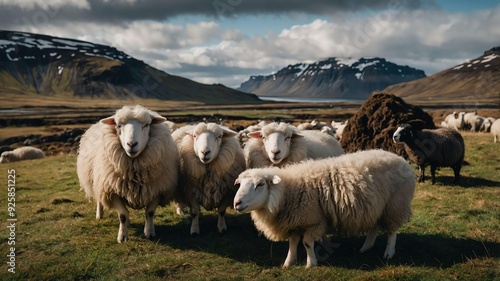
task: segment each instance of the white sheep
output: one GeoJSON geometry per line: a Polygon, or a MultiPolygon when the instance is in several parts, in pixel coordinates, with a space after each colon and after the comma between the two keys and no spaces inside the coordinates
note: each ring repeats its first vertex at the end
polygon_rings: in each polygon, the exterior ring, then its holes
{"type": "Polygon", "coordinates": [[[485,118],[481,116],[477,115],[475,115],[470,118],[470,122],[471,127],[470,131],[473,132],[479,132],[481,127],[484,122],[485,118]]]}
{"type": "Polygon", "coordinates": [[[485,132],[490,132],[491,127],[493,123],[494,123],[496,119],[492,117],[487,117],[489,118],[485,118],[483,123],[482,124],[480,128],[480,131],[485,132]]]}
{"type": "Polygon", "coordinates": [[[498,142],[497,141],[497,137],[500,138],[500,118],[496,120],[495,120],[491,126],[490,132],[493,134],[494,138],[494,143],[498,142]]]}
{"type": "Polygon", "coordinates": [[[214,123],[200,123],[195,126],[186,126],[178,129],[172,135],[177,144],[180,155],[181,170],[176,198],[176,202],[190,207],[192,219],[190,234],[200,234],[199,225],[200,205],[209,211],[218,208],[218,231],[222,233],[227,230],[224,217],[227,207],[231,207],[233,199],[237,189],[233,184],[239,173],[245,169],[245,162],[242,150],[235,136],[235,132],[214,123]]]}
{"type": "Polygon", "coordinates": [[[247,135],[251,137],[248,141],[244,149],[246,164],[247,168],[253,168],[271,166],[282,166],[286,164],[299,162],[306,159],[316,159],[342,155],[343,151],[338,142],[330,135],[314,130],[299,131],[295,126],[281,122],[281,123],[274,122],[264,126],[260,131],[252,132],[247,135]]]}
{"type": "Polygon", "coordinates": [[[297,246],[301,236],[307,255],[307,267],[317,265],[314,249],[314,242],[325,236],[328,226],[331,225],[337,230],[348,235],[353,235],[367,231],[367,237],[359,252],[364,252],[370,249],[374,244],[379,227],[387,230],[388,236],[384,258],[391,259],[395,253],[396,232],[411,216],[411,204],[415,187],[415,176],[411,167],[401,156],[382,150],[370,150],[348,154],[334,158],[311,160],[289,165],[282,168],[274,167],[250,169],[240,174],[235,183],[240,185],[234,200],[234,209],[241,213],[251,212],[252,219],[258,230],[263,232],[267,238],[273,241],[289,241],[289,251],[283,266],[288,268],[297,261],[297,246]]]}
{"type": "Polygon", "coordinates": [[[6,163],[20,161],[25,160],[40,159],[45,157],[45,155],[42,150],[39,149],[34,147],[27,146],[23,147],[17,148],[11,151],[5,151],[1,154],[0,159],[0,163],[6,163]]]}
{"type": "Polygon", "coordinates": [[[88,198],[97,201],[96,218],[101,219],[103,212],[103,207],[116,209],[120,222],[117,240],[120,243],[128,240],[129,213],[126,206],[136,209],[145,208],[146,218],[144,232],[146,239],[156,236],[153,220],[154,214],[158,205],[166,205],[173,197],[177,182],[179,161],[176,146],[170,134],[170,130],[164,122],[165,118],[154,113],[141,106],[125,106],[117,111],[113,116],[101,120],[89,128],[81,138],[79,152],[77,159],[77,171],[81,187],[85,192],[88,198]]]}
{"type": "Polygon", "coordinates": [[[454,130],[458,130],[464,128],[465,122],[464,123],[464,118],[465,112],[459,112],[461,113],[453,112],[445,117],[445,120],[441,123],[442,127],[446,127],[456,129],[454,130]]]}
{"type": "Polygon", "coordinates": [[[475,111],[465,113],[464,116],[464,127],[461,129],[470,129],[472,126],[472,120],[473,116],[477,115],[477,110],[473,110],[475,111]]]}
{"type": "Polygon", "coordinates": [[[337,140],[341,140],[343,131],[345,128],[348,122],[348,120],[341,122],[332,121],[331,123],[332,129],[333,127],[335,131],[334,136],[337,140]]]}

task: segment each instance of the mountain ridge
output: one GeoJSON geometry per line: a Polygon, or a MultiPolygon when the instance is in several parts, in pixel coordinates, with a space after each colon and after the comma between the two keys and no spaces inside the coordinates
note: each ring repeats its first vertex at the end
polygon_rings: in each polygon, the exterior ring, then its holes
{"type": "Polygon", "coordinates": [[[262,96],[293,97],[320,98],[334,98],[365,99],[374,91],[383,89],[390,85],[427,77],[423,71],[407,66],[398,65],[378,57],[363,57],[359,59],[333,57],[312,63],[299,63],[285,67],[273,74],[252,76],[246,81],[242,83],[238,90],[252,93],[262,96]]]}
{"type": "Polygon", "coordinates": [[[485,51],[481,56],[449,68],[422,79],[394,85],[388,87],[382,92],[393,94],[409,101],[421,101],[445,103],[457,100],[469,104],[488,104],[493,103],[500,107],[500,46],[485,51]]]}
{"type": "Polygon", "coordinates": [[[220,84],[207,85],[161,71],[113,47],[84,41],[25,32],[11,31],[0,31],[0,92],[11,92],[21,94],[35,94],[46,96],[108,98],[113,99],[148,98],[165,100],[188,101],[197,101],[210,104],[261,103],[257,96],[232,89],[220,84]]]}

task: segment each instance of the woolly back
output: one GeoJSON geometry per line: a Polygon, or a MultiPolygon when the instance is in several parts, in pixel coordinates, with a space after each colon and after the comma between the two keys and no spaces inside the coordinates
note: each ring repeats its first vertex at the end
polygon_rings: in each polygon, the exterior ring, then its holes
{"type": "MultiPolygon", "coordinates": [[[[319,204],[323,212],[333,226],[339,230],[348,234],[352,234],[368,230],[376,224],[383,217],[388,203],[400,207],[400,213],[397,220],[406,222],[411,214],[410,203],[413,197],[415,186],[415,177],[412,167],[402,158],[392,153],[380,150],[371,150],[348,154],[337,157],[318,160],[310,160],[287,166],[279,170],[279,175],[285,190],[295,189],[302,190],[307,190],[307,194],[317,194],[314,201],[308,203],[309,209],[313,205],[319,204]]],[[[295,212],[302,212],[300,209],[295,212]]]]}

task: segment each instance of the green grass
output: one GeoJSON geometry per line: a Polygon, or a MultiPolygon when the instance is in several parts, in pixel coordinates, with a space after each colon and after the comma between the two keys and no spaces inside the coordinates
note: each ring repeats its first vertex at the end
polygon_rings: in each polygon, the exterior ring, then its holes
{"type": "Polygon", "coordinates": [[[364,236],[352,237],[332,236],[332,242],[341,244],[338,248],[316,246],[320,266],[305,270],[305,251],[299,246],[299,265],[285,270],[280,267],[286,256],[289,245],[285,242],[271,242],[263,237],[258,237],[248,214],[238,216],[232,209],[227,216],[228,232],[222,236],[217,233],[215,212],[204,212],[200,220],[201,236],[189,237],[189,220],[175,215],[173,206],[159,208],[155,219],[157,238],[151,241],[142,237],[144,211],[131,210],[130,242],[117,244],[118,219],[115,212],[106,210],[104,218],[98,222],[95,218],[95,204],[88,201],[80,190],[76,172],[76,158],[72,156],[49,157],[45,159],[0,165],[0,184],[7,187],[7,169],[16,169],[16,274],[7,273],[8,241],[6,187],[0,194],[0,216],[4,221],[0,231],[0,280],[162,280],[166,279],[191,280],[500,280],[500,173],[499,144],[494,144],[489,134],[464,134],[467,148],[466,160],[471,164],[462,169],[462,185],[452,186],[452,169],[442,168],[438,171],[436,185],[430,184],[430,179],[418,185],[413,203],[414,214],[411,220],[400,229],[395,257],[387,262],[381,258],[385,248],[385,234],[378,238],[373,249],[363,254],[357,253],[364,240],[364,236]]]}

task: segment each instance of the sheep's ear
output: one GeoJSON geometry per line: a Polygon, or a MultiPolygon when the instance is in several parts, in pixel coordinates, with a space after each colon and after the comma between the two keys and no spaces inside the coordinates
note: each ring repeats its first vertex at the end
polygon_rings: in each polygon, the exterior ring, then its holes
{"type": "Polygon", "coordinates": [[[292,139],[295,138],[300,138],[304,137],[304,135],[298,132],[293,132],[292,137],[291,135],[292,139]]]}
{"type": "Polygon", "coordinates": [[[277,184],[281,182],[281,178],[279,176],[275,175],[274,175],[272,179],[272,183],[275,184],[277,184]]]}
{"type": "Polygon", "coordinates": [[[116,124],[114,117],[115,116],[110,116],[112,117],[105,118],[100,120],[101,125],[102,124],[115,126],[116,124]]]}
{"type": "Polygon", "coordinates": [[[262,134],[261,131],[253,131],[255,132],[251,132],[246,135],[253,138],[262,138],[262,134]]]}
{"type": "Polygon", "coordinates": [[[161,116],[156,116],[154,117],[153,118],[151,124],[156,125],[156,124],[160,124],[166,121],[167,119],[161,116]]]}
{"type": "Polygon", "coordinates": [[[223,137],[225,138],[229,137],[233,137],[237,135],[237,133],[231,130],[224,128],[223,129],[223,137]]]}
{"type": "Polygon", "coordinates": [[[234,185],[237,185],[241,183],[239,178],[237,178],[234,183],[234,185]]]}

